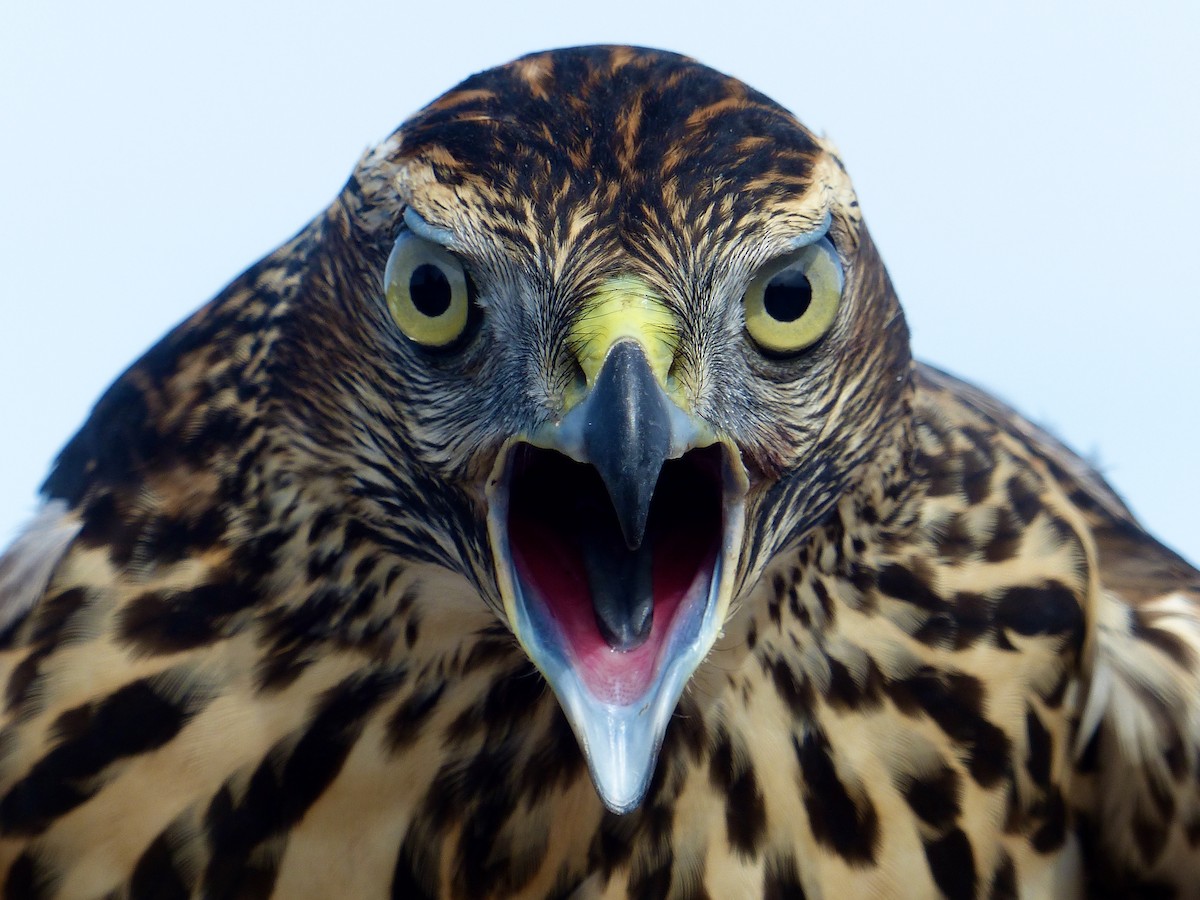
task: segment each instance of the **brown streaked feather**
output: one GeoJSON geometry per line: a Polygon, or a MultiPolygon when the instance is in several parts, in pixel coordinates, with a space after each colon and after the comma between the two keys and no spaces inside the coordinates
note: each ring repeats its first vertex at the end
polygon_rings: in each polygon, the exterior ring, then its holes
{"type": "Polygon", "coordinates": [[[1200,878],[1200,638],[1200,572],[1142,531],[1125,505],[1095,471],[1045,431],[1029,423],[993,397],[926,366],[929,382],[961,399],[1025,442],[1030,455],[1044,464],[1083,520],[1094,558],[1096,585],[1092,592],[1089,637],[1092,649],[1082,668],[1082,701],[1076,738],[1077,770],[1072,798],[1085,835],[1106,872],[1094,889],[1121,891],[1131,878],[1185,887],[1200,878]]]}

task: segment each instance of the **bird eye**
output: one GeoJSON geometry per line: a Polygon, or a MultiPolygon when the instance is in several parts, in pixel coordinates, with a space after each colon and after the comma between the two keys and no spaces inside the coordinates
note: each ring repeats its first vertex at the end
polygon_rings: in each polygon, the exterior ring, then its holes
{"type": "Polygon", "coordinates": [[[826,333],[834,322],[841,299],[844,281],[841,265],[832,244],[825,238],[770,264],[753,279],[745,294],[744,307],[746,329],[755,343],[768,352],[782,354],[795,353],[812,345],[826,333]]]}
{"type": "Polygon", "coordinates": [[[404,334],[416,343],[433,348],[446,347],[462,334],[467,325],[470,301],[467,275],[461,261],[443,248],[405,231],[396,241],[385,267],[386,300],[393,319],[404,334]]]}

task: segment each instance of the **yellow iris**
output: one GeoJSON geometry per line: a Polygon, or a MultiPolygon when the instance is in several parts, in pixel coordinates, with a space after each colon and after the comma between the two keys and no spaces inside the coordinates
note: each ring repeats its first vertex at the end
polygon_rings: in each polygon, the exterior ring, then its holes
{"type": "Polygon", "coordinates": [[[398,238],[388,259],[385,271],[386,300],[393,319],[404,334],[416,343],[433,348],[446,347],[461,335],[466,327],[470,302],[466,274],[462,263],[447,250],[406,232],[398,238]]]}
{"type": "Polygon", "coordinates": [[[744,300],[745,326],[752,339],[766,351],[776,353],[794,353],[811,346],[833,326],[841,300],[844,281],[842,269],[835,250],[827,240],[820,240],[769,264],[758,273],[747,289],[744,300]]]}

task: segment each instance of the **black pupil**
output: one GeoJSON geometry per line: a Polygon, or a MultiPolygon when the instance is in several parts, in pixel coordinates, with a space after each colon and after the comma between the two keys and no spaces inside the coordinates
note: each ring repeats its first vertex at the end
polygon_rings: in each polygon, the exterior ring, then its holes
{"type": "Polygon", "coordinates": [[[764,309],[774,319],[781,322],[793,322],[800,318],[808,309],[812,300],[812,286],[805,274],[801,271],[786,270],[771,278],[764,291],[764,309]]]}
{"type": "Polygon", "coordinates": [[[426,263],[418,266],[410,275],[409,291],[414,306],[421,314],[432,318],[444,314],[450,307],[452,296],[451,286],[444,272],[436,265],[426,263]]]}

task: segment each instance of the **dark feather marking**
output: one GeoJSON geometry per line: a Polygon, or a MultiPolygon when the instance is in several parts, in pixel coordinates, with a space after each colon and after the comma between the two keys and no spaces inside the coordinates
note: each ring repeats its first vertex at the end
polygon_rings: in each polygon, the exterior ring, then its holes
{"type": "Polygon", "coordinates": [[[468,652],[461,669],[463,676],[468,675],[481,668],[490,666],[509,660],[515,661],[522,658],[514,640],[509,637],[499,639],[483,639],[475,641],[468,652]]]}
{"type": "Polygon", "coordinates": [[[387,733],[392,751],[397,752],[416,739],[422,724],[437,705],[446,687],[444,681],[434,683],[417,685],[410,696],[399,706],[388,722],[387,733]]]}
{"type": "Polygon", "coordinates": [[[89,500],[81,515],[82,524],[77,540],[84,547],[105,550],[116,568],[127,567],[133,556],[139,534],[137,526],[127,520],[127,513],[114,495],[108,491],[103,491],[89,500]]]}
{"type": "Polygon", "coordinates": [[[74,587],[57,594],[49,595],[39,604],[35,606],[31,612],[29,642],[34,643],[48,642],[62,645],[66,643],[63,630],[74,614],[84,607],[88,599],[88,591],[81,587],[74,587]]]}
{"type": "Polygon", "coordinates": [[[325,547],[317,550],[308,556],[306,563],[306,574],[309,581],[316,583],[330,580],[335,570],[344,561],[344,549],[341,545],[334,547],[325,547]]]}
{"type": "Polygon", "coordinates": [[[920,819],[940,832],[950,828],[961,814],[960,798],[961,788],[958,774],[951,768],[944,766],[935,773],[898,781],[897,785],[909,806],[920,819]]]}
{"type": "Polygon", "coordinates": [[[887,566],[879,573],[877,583],[879,590],[890,596],[932,612],[940,612],[946,608],[946,601],[930,587],[927,580],[919,574],[898,564],[892,563],[887,566]]]}
{"type": "Polygon", "coordinates": [[[103,786],[98,777],[107,766],[121,759],[149,752],[172,740],[188,720],[207,705],[213,696],[201,687],[194,687],[178,700],[169,700],[158,692],[157,685],[186,683],[194,676],[190,669],[177,669],[130,683],[102,699],[76,707],[61,714],[54,727],[61,742],[35,764],[24,778],[14,784],[0,802],[0,831],[9,834],[34,835],[43,832],[55,819],[88,800],[103,786]]]}
{"type": "MultiPolygon", "coordinates": [[[[1153,866],[1162,854],[1166,846],[1170,819],[1156,818],[1145,810],[1138,810],[1133,816],[1133,837],[1142,859],[1147,867],[1153,866]]],[[[1040,831],[1035,837],[1035,847],[1037,837],[1041,835],[1040,831]]]]}
{"type": "Polygon", "coordinates": [[[616,869],[629,861],[643,831],[643,816],[637,812],[622,817],[605,810],[588,850],[588,867],[599,870],[607,880],[616,869]]]}
{"type": "Polygon", "coordinates": [[[940,837],[923,843],[931,874],[936,884],[948,900],[974,900],[977,880],[974,856],[970,840],[961,829],[955,828],[940,837]]]}
{"type": "Polygon", "coordinates": [[[821,578],[814,578],[811,583],[813,591],[816,597],[827,622],[832,622],[835,617],[835,610],[829,590],[821,578]]]}
{"type": "Polygon", "coordinates": [[[823,732],[813,729],[805,734],[802,742],[793,735],[793,742],[802,777],[801,787],[805,806],[813,833],[818,842],[832,849],[852,866],[873,865],[879,837],[878,813],[868,796],[853,797],[839,777],[833,759],[833,751],[823,732]]]}
{"type": "Polygon", "coordinates": [[[222,787],[212,799],[205,817],[211,850],[203,881],[205,896],[233,896],[245,890],[254,895],[269,894],[276,877],[277,854],[263,854],[256,859],[254,849],[294,826],[335,779],[364,727],[366,718],[404,682],[403,669],[351,676],[323,695],[310,723],[294,746],[288,741],[280,744],[259,765],[239,800],[228,787],[222,787]]]}
{"type": "Polygon", "coordinates": [[[436,893],[427,888],[427,880],[422,880],[418,874],[419,868],[430,875],[434,874],[432,867],[419,867],[414,862],[412,850],[406,841],[398,851],[390,888],[391,900],[435,900],[436,893]]]}
{"type": "Polygon", "coordinates": [[[1024,636],[1032,636],[1066,634],[1077,640],[1081,640],[1085,625],[1081,602],[1074,592],[1059,581],[1050,581],[1035,587],[1024,586],[1009,588],[997,599],[996,620],[1000,627],[1011,629],[1024,636]]]}
{"type": "Polygon", "coordinates": [[[565,716],[556,704],[551,703],[550,720],[545,738],[531,754],[529,764],[518,786],[535,803],[556,790],[564,790],[572,783],[585,776],[586,762],[578,743],[565,716]]]}
{"type": "Polygon", "coordinates": [[[1018,900],[1019,896],[1016,881],[1016,873],[1014,863],[1007,852],[1002,852],[994,876],[988,900],[1018,900]]]}
{"type": "Polygon", "coordinates": [[[991,458],[981,453],[966,453],[962,458],[963,471],[961,484],[963,492],[969,504],[974,505],[982,503],[990,494],[990,483],[994,462],[991,458]]]}
{"type": "Polygon", "coordinates": [[[1194,651],[1188,643],[1169,630],[1156,627],[1152,619],[1148,619],[1145,611],[1134,608],[1131,620],[1131,632],[1133,637],[1143,640],[1163,653],[1176,664],[1185,669],[1191,669],[1197,665],[1194,651]]]}
{"type": "Polygon", "coordinates": [[[866,670],[861,679],[857,679],[843,663],[831,657],[827,660],[830,668],[830,683],[823,695],[827,702],[835,709],[868,711],[876,708],[882,703],[882,687],[885,679],[872,658],[867,658],[866,670]]]}
{"type": "Polygon", "coordinates": [[[285,528],[274,528],[266,530],[238,545],[232,553],[231,569],[235,571],[257,573],[275,571],[277,564],[276,557],[281,548],[291,539],[291,533],[285,528]]]}
{"type": "Polygon", "coordinates": [[[25,625],[30,619],[33,613],[32,608],[19,613],[0,630],[0,651],[12,650],[17,644],[18,637],[24,630],[25,625]]]}
{"type": "MultiPolygon", "coordinates": [[[[458,865],[454,876],[462,897],[505,896],[518,892],[537,872],[537,864],[545,854],[544,842],[539,854],[536,847],[527,848],[530,854],[518,858],[507,839],[501,839],[501,828],[513,809],[513,800],[505,790],[480,793],[470,814],[464,818],[458,841],[458,865]]],[[[524,834],[523,839],[532,843],[535,839],[532,834],[524,834]]]]}
{"type": "MultiPolygon", "coordinates": [[[[361,558],[354,568],[352,575],[352,581],[356,584],[361,584],[366,583],[379,563],[379,557],[374,554],[367,554],[361,558]]],[[[378,590],[377,585],[370,585],[374,590],[378,590]]]]}
{"type": "Polygon", "coordinates": [[[1006,834],[1013,835],[1021,833],[1026,828],[1027,822],[1026,811],[1023,807],[1015,782],[1009,782],[1005,788],[1005,813],[1003,829],[1006,834]]]}
{"type": "Polygon", "coordinates": [[[40,677],[40,663],[54,652],[55,646],[49,642],[32,650],[12,669],[5,688],[6,710],[10,712],[19,712],[30,695],[31,689],[40,677]]]}
{"type": "Polygon", "coordinates": [[[948,559],[960,562],[966,560],[977,548],[973,537],[967,525],[966,517],[959,513],[954,513],[948,520],[942,532],[937,536],[936,545],[937,552],[942,556],[948,559]]]}
{"type": "Polygon", "coordinates": [[[1085,896],[1092,900],[1174,900],[1181,895],[1180,887],[1160,881],[1152,881],[1140,873],[1133,872],[1113,858],[1111,852],[1103,845],[1096,821],[1084,813],[1076,812],[1074,829],[1079,836],[1083,859],[1095,861],[1093,866],[1085,867],[1086,889],[1085,896]]]}
{"type": "Polygon", "coordinates": [[[45,870],[38,862],[30,850],[26,850],[19,855],[9,868],[4,887],[4,900],[41,900],[53,896],[56,879],[51,878],[45,870]]]}
{"type": "MultiPolygon", "coordinates": [[[[88,422],[61,451],[42,489],[49,497],[63,498],[72,508],[81,503],[92,484],[102,483],[117,487],[136,485],[147,462],[156,457],[161,441],[152,426],[153,418],[142,390],[136,386],[131,372],[122,376],[105,392],[97,403],[88,422]]],[[[174,368],[180,342],[190,343],[192,348],[202,346],[210,336],[185,328],[172,333],[178,340],[164,339],[145,355],[139,364],[165,372],[174,368]]],[[[99,546],[104,540],[103,529],[92,529],[87,538],[88,545],[99,546]]]]}
{"type": "Polygon", "coordinates": [[[143,852],[137,862],[129,884],[129,900],[187,900],[191,895],[191,885],[185,882],[175,861],[166,831],[157,837],[143,852]]]}
{"type": "Polygon", "coordinates": [[[768,857],[764,871],[763,892],[763,900],[806,900],[806,896],[799,877],[797,864],[794,857],[787,855],[768,857]]]}
{"type": "Polygon", "coordinates": [[[487,745],[476,756],[449,760],[439,769],[421,805],[424,827],[436,834],[456,823],[462,823],[458,844],[458,865],[454,875],[459,894],[472,897],[497,892],[502,895],[515,892],[536,874],[537,853],[523,855],[524,864],[516,865],[518,858],[501,833],[504,824],[517,802],[510,785],[497,778],[497,773],[512,772],[520,742],[519,736],[487,745]]]}
{"type": "Polygon", "coordinates": [[[651,860],[634,866],[628,882],[628,895],[631,900],[661,900],[670,894],[674,861],[674,854],[670,844],[666,843],[658,847],[651,860]]]}
{"type": "Polygon", "coordinates": [[[248,444],[253,430],[260,426],[254,420],[246,418],[243,410],[221,407],[209,406],[197,428],[185,430],[175,436],[175,452],[182,451],[186,459],[204,462],[227,451],[227,448],[248,444]]]}
{"type": "Polygon", "coordinates": [[[1021,525],[1029,525],[1043,507],[1040,498],[1036,492],[1028,486],[1026,477],[1019,473],[1010,477],[1006,485],[1009,502],[1009,507],[1016,515],[1021,525]]]}
{"type": "Polygon", "coordinates": [[[264,617],[263,642],[272,641],[278,646],[288,646],[297,642],[312,642],[330,639],[340,634],[341,618],[352,604],[350,587],[320,579],[316,587],[298,603],[289,607],[272,610],[264,617]]]}
{"type": "Polygon", "coordinates": [[[768,614],[770,619],[777,627],[781,627],[782,622],[781,617],[782,608],[787,589],[787,584],[783,576],[778,574],[773,578],[772,585],[772,596],[768,603],[768,614]]]}
{"type": "Polygon", "coordinates": [[[737,852],[746,857],[755,857],[766,831],[766,814],[763,797],[752,767],[746,767],[729,786],[725,804],[726,810],[726,827],[730,842],[737,852]]]}
{"type": "Polygon", "coordinates": [[[142,594],[124,607],[117,616],[117,638],[147,655],[174,653],[210,643],[220,636],[220,628],[231,616],[259,602],[261,596],[257,590],[235,580],[230,580],[176,592],[153,591],[142,594]]]}
{"type": "Polygon", "coordinates": [[[736,754],[729,732],[722,727],[716,731],[714,748],[709,763],[709,777],[712,784],[725,798],[726,829],[730,843],[738,854],[746,858],[752,858],[757,855],[760,843],[766,831],[766,811],[763,797],[758,785],[753,766],[748,764],[746,750],[736,754]]]}
{"type": "Polygon", "coordinates": [[[1006,508],[1000,506],[996,511],[996,519],[991,536],[983,548],[984,559],[993,563],[1003,562],[1015,557],[1020,547],[1023,533],[1019,524],[1015,519],[1013,513],[1006,508]]]}
{"type": "Polygon", "coordinates": [[[1067,689],[1072,679],[1072,672],[1065,665],[1058,679],[1045,693],[1041,695],[1048,709],[1054,710],[1060,707],[1065,697],[1067,689]]]}
{"type": "Polygon", "coordinates": [[[210,506],[176,517],[158,516],[149,521],[142,530],[138,548],[139,558],[152,559],[158,565],[172,564],[216,545],[226,530],[228,518],[219,506],[210,506]]]}
{"type": "Polygon", "coordinates": [[[1050,786],[1052,741],[1051,736],[1034,710],[1026,707],[1026,729],[1027,741],[1026,768],[1034,784],[1044,790],[1050,786]]]}
{"type": "MultiPolygon", "coordinates": [[[[1044,800],[1034,805],[1031,814],[1043,821],[1032,836],[1031,844],[1039,853],[1046,854],[1059,850],[1066,840],[1068,820],[1068,812],[1061,793],[1057,788],[1053,788],[1046,795],[1044,800]]],[[[1158,846],[1161,851],[1161,842],[1158,846]]]]}
{"type": "Polygon", "coordinates": [[[306,540],[310,546],[315,546],[329,533],[338,521],[338,517],[334,509],[326,508],[318,511],[314,516],[309,524],[306,540]]]}
{"type": "MultiPolygon", "coordinates": [[[[962,650],[994,630],[993,605],[980,595],[961,591],[942,611],[931,614],[912,635],[928,645],[962,650]]],[[[1014,650],[1010,642],[995,642],[1004,649],[1014,650]]]]}
{"type": "Polygon", "coordinates": [[[511,786],[505,781],[497,779],[497,773],[511,772],[520,743],[511,739],[484,746],[475,756],[447,757],[436,773],[421,803],[422,813],[431,829],[438,831],[460,821],[463,810],[472,808],[483,798],[492,803],[498,794],[508,805],[513,802],[511,786]]]}
{"type": "Polygon", "coordinates": [[[1187,823],[1185,829],[1185,834],[1189,847],[1194,849],[1200,845],[1200,817],[1194,814],[1187,823]]]}
{"type": "Polygon", "coordinates": [[[963,649],[992,630],[994,621],[992,606],[980,595],[967,592],[959,592],[953,598],[952,605],[957,626],[956,640],[954,645],[956,649],[963,649]]]}
{"type": "Polygon", "coordinates": [[[931,497],[938,497],[956,494],[960,486],[960,481],[956,474],[949,468],[948,459],[945,455],[940,454],[935,456],[921,455],[918,460],[918,464],[928,472],[928,479],[926,494],[931,497]]]}
{"type": "Polygon", "coordinates": [[[968,750],[969,772],[982,787],[993,787],[1010,769],[1010,741],[1003,731],[982,715],[983,689],[977,678],[960,673],[943,673],[926,666],[910,678],[885,682],[884,690],[901,711],[911,715],[920,710],[930,716],[948,737],[968,750]]]}
{"type": "Polygon", "coordinates": [[[1095,774],[1098,770],[1100,758],[1100,748],[1102,729],[1095,729],[1077,758],[1074,767],[1076,772],[1085,775],[1095,774]]]}
{"type": "Polygon", "coordinates": [[[288,644],[277,644],[268,649],[255,665],[255,684],[259,691],[282,691],[292,684],[310,665],[318,659],[321,645],[310,642],[295,641],[288,644]]]}
{"type": "MultiPolygon", "coordinates": [[[[1180,786],[1166,783],[1155,777],[1144,777],[1147,793],[1161,819],[1169,823],[1174,818],[1176,811],[1176,795],[1180,786]]],[[[1186,760],[1172,758],[1177,755],[1183,755],[1177,739],[1173,739],[1163,756],[1173,770],[1172,775],[1181,781],[1187,776],[1186,760]]]]}
{"type": "MultiPolygon", "coordinates": [[[[854,562],[845,568],[844,575],[853,587],[863,595],[868,595],[871,590],[877,587],[878,575],[873,569],[858,562],[854,562]]],[[[864,597],[860,604],[864,609],[869,609],[870,605],[864,597]]]]}
{"type": "Polygon", "coordinates": [[[814,701],[812,685],[806,677],[798,677],[786,661],[781,658],[769,665],[769,670],[777,691],[796,720],[805,720],[811,715],[814,701]]]}
{"type": "Polygon", "coordinates": [[[799,593],[795,585],[789,588],[788,595],[788,609],[790,613],[803,627],[808,628],[811,624],[811,618],[807,607],[800,604],[799,593]]]}
{"type": "MultiPolygon", "coordinates": [[[[352,600],[344,611],[342,618],[344,623],[360,622],[368,618],[375,609],[380,593],[379,585],[372,582],[363,583],[365,578],[360,578],[356,575],[354,579],[355,584],[361,585],[358,590],[354,592],[352,600]]],[[[365,637],[373,636],[382,626],[367,623],[363,623],[365,637]]],[[[364,563],[373,562],[365,559],[364,563]]]]}
{"type": "Polygon", "coordinates": [[[481,710],[484,722],[490,732],[502,734],[512,732],[527,733],[530,719],[537,714],[547,694],[546,684],[529,660],[523,660],[515,668],[505,672],[498,673],[488,691],[481,710]]]}

